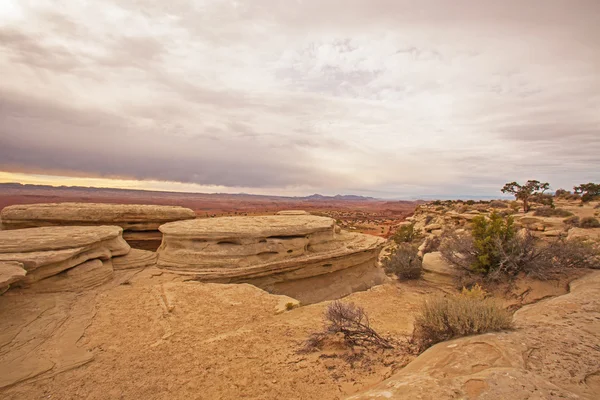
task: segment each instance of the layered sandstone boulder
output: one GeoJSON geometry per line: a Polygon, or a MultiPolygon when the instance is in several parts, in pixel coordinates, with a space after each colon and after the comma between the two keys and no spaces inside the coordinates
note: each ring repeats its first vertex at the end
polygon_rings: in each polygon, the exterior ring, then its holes
{"type": "Polygon", "coordinates": [[[188,274],[199,280],[228,283],[249,282],[275,294],[284,294],[298,299],[305,304],[346,295],[357,290],[364,290],[383,281],[385,276],[377,265],[378,255],[384,243],[383,239],[374,236],[336,231],[335,222],[332,218],[307,215],[276,215],[251,217],[226,217],[169,223],[160,227],[163,237],[163,242],[158,251],[158,266],[180,273],[188,274]]]}
{"type": "Polygon", "coordinates": [[[423,274],[423,279],[437,286],[452,288],[456,286],[455,278],[458,276],[459,272],[457,269],[444,260],[440,252],[432,252],[424,255],[422,264],[423,274]]]}
{"type": "Polygon", "coordinates": [[[47,204],[38,204],[16,205],[5,207],[0,214],[2,229],[16,229],[51,226],[78,226],[101,225],[114,225],[122,227],[124,231],[123,236],[132,247],[155,251],[161,243],[162,236],[158,230],[159,226],[167,222],[190,219],[195,218],[195,213],[190,209],[174,206],[122,204],[80,203],[51,203],[47,204]]]}
{"type": "MultiPolygon", "coordinates": [[[[102,226],[94,227],[71,226],[67,227],[46,227],[14,230],[8,231],[0,231],[0,262],[20,263],[27,273],[16,285],[27,286],[78,266],[90,260],[110,260],[113,256],[124,255],[130,251],[130,247],[122,236],[122,228],[117,226],[102,226]]],[[[68,275],[71,277],[79,273],[75,271],[68,275]]],[[[86,267],[81,270],[89,271],[91,267],[86,267]]],[[[112,274],[112,263],[109,268],[112,274]]]]}

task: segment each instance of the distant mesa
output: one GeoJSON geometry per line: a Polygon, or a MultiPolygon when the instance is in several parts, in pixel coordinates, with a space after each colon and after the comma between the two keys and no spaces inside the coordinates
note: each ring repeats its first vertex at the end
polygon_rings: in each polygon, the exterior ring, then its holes
{"type": "Polygon", "coordinates": [[[382,283],[385,277],[381,269],[377,267],[377,258],[385,240],[374,236],[343,232],[337,233],[335,222],[332,218],[297,214],[287,215],[244,217],[225,217],[174,222],[163,225],[159,228],[163,235],[163,242],[158,251],[158,267],[185,274],[202,281],[229,283],[251,283],[272,293],[287,295],[307,304],[340,297],[382,283]]]}
{"type": "Polygon", "coordinates": [[[167,222],[196,218],[192,209],[174,206],[124,204],[76,203],[50,203],[45,204],[12,205],[4,208],[0,214],[2,229],[8,230],[37,227],[62,226],[114,225],[122,227],[124,231],[123,236],[132,247],[153,251],[157,249],[161,242],[162,236],[158,230],[159,226],[167,222]]]}

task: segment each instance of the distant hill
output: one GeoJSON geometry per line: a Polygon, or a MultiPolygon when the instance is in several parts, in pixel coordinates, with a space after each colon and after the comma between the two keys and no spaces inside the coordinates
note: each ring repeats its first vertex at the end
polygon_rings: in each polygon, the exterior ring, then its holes
{"type": "Polygon", "coordinates": [[[326,196],[319,194],[315,194],[308,196],[287,196],[265,195],[260,195],[244,193],[231,194],[225,193],[214,193],[182,192],[157,191],[138,189],[99,188],[95,187],[67,186],[31,185],[33,184],[8,183],[0,183],[0,195],[5,190],[47,191],[66,192],[79,192],[102,193],[120,193],[124,194],[131,193],[147,193],[153,196],[160,194],[187,196],[208,196],[231,197],[238,197],[242,198],[246,197],[270,199],[298,200],[317,201],[328,201],[332,200],[341,201],[369,201],[378,200],[374,198],[356,195],[344,195],[326,196]]]}

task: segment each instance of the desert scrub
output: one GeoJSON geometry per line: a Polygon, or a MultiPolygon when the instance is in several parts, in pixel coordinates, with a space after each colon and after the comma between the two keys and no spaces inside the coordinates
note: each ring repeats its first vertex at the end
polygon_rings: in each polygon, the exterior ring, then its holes
{"type": "Polygon", "coordinates": [[[417,256],[418,250],[414,247],[406,243],[398,244],[398,248],[391,254],[391,256],[383,261],[383,266],[386,273],[396,275],[399,279],[403,280],[420,279],[422,272],[422,260],[417,256]]]}
{"type": "Polygon", "coordinates": [[[444,297],[439,296],[431,298],[423,302],[415,320],[412,340],[420,353],[437,343],[460,337],[504,330],[512,328],[512,316],[510,312],[502,308],[492,299],[483,299],[477,296],[462,295],[444,297]]]}
{"type": "Polygon", "coordinates": [[[494,212],[488,218],[481,216],[475,217],[472,222],[473,226],[472,234],[473,238],[473,245],[476,251],[476,256],[471,265],[471,269],[476,272],[486,274],[500,262],[500,253],[498,247],[498,243],[505,243],[511,240],[515,236],[514,219],[510,216],[505,218],[494,212]]]}
{"type": "Polygon", "coordinates": [[[323,331],[312,334],[305,343],[301,352],[310,352],[322,348],[323,343],[328,337],[340,334],[343,336],[345,344],[350,347],[355,346],[359,346],[367,348],[380,348],[389,349],[393,347],[389,340],[384,338],[377,333],[370,325],[369,317],[362,307],[357,306],[353,303],[346,303],[339,301],[334,301],[328,305],[324,313],[325,327],[323,331]]]}
{"type": "Polygon", "coordinates": [[[412,224],[406,225],[401,226],[397,229],[392,238],[395,242],[399,244],[404,243],[409,243],[417,239],[421,238],[421,232],[419,229],[415,229],[415,225],[413,222],[412,224]]]}
{"type": "Polygon", "coordinates": [[[572,216],[563,220],[563,223],[572,227],[578,227],[580,223],[580,218],[577,216],[572,216]]]}
{"type": "Polygon", "coordinates": [[[509,205],[505,202],[497,200],[495,200],[490,202],[490,207],[495,208],[501,209],[505,209],[509,207],[509,205]]]}
{"type": "Polygon", "coordinates": [[[597,219],[593,217],[586,217],[581,219],[579,226],[582,228],[587,228],[585,229],[594,228],[600,228],[600,221],[597,219]]]}
{"type": "Polygon", "coordinates": [[[544,207],[540,207],[535,210],[534,213],[535,216],[548,217],[569,217],[574,215],[570,212],[566,210],[559,208],[544,207]]]}

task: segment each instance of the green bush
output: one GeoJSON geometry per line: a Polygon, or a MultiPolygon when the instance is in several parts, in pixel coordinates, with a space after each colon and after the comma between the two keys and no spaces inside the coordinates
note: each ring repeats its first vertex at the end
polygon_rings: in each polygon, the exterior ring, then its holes
{"type": "Polygon", "coordinates": [[[600,228],[600,221],[597,219],[593,217],[586,217],[582,219],[579,225],[582,228],[587,228],[585,229],[594,228],[600,228]]]}
{"type": "Polygon", "coordinates": [[[483,216],[478,216],[473,219],[473,228],[472,233],[473,241],[473,245],[476,252],[476,256],[471,266],[472,271],[487,274],[492,269],[500,263],[500,253],[498,248],[498,244],[502,245],[512,239],[515,235],[514,220],[511,216],[505,218],[494,212],[487,218],[483,216]]]}
{"type": "Polygon", "coordinates": [[[540,207],[535,210],[534,213],[535,216],[550,217],[568,217],[573,215],[574,214],[566,210],[559,208],[544,207],[540,207]]]}
{"type": "Polygon", "coordinates": [[[415,223],[408,225],[404,225],[399,227],[394,234],[392,238],[395,242],[399,244],[404,243],[410,243],[417,239],[418,239],[422,236],[420,230],[414,228],[415,223]]]}
{"type": "Polygon", "coordinates": [[[418,253],[417,249],[410,245],[405,243],[398,245],[398,247],[391,256],[383,261],[383,266],[386,273],[396,275],[399,279],[404,280],[419,279],[422,274],[422,259],[416,254],[418,253]]]}
{"type": "Polygon", "coordinates": [[[422,305],[415,320],[412,340],[417,347],[419,351],[423,351],[429,347],[437,343],[459,337],[503,330],[512,328],[512,317],[511,313],[497,305],[492,299],[482,299],[475,296],[458,295],[446,297],[434,297],[425,301],[422,305]]]}

